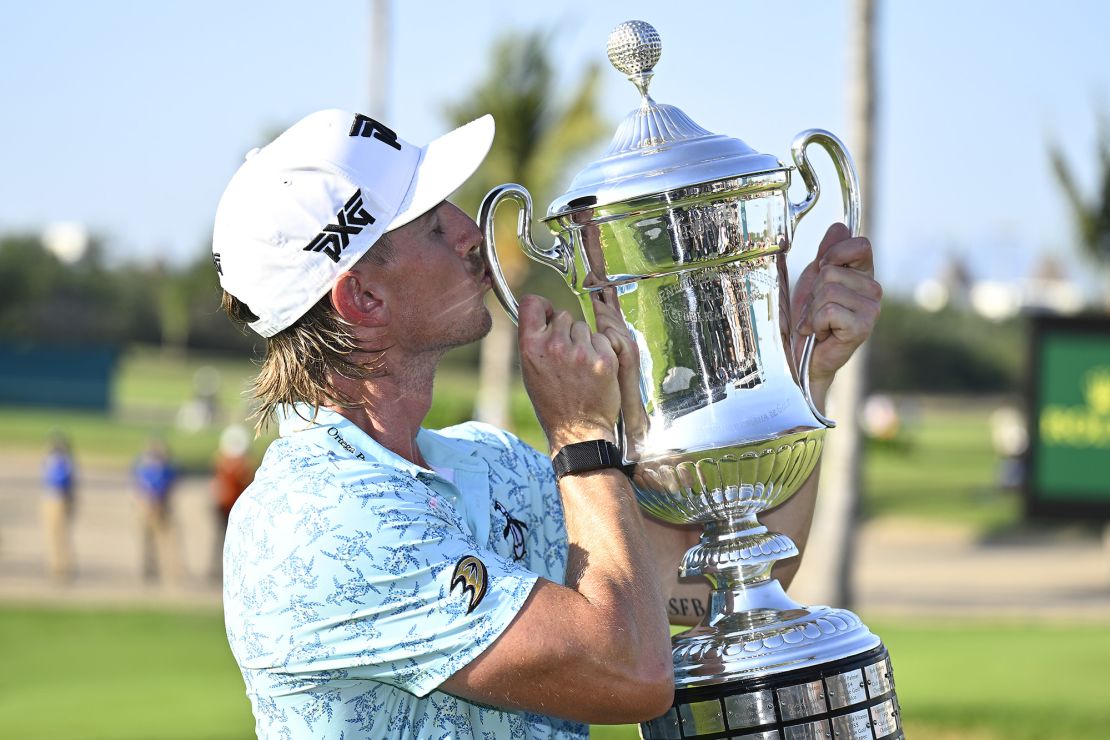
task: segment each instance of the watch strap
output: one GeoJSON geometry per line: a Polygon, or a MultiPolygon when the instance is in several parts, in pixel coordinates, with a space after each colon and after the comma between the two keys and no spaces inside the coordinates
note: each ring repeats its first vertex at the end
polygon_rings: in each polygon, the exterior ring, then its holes
{"type": "Polygon", "coordinates": [[[624,464],[619,449],[608,440],[593,440],[584,442],[574,443],[563,446],[555,456],[552,461],[557,478],[572,474],[607,468],[618,468],[627,474],[628,470],[624,464]]]}

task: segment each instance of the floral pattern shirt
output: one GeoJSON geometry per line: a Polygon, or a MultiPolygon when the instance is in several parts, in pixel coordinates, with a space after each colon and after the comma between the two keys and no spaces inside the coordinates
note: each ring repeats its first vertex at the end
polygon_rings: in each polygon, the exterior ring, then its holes
{"type": "Polygon", "coordinates": [[[479,738],[585,738],[589,729],[583,724],[472,703],[437,690],[440,684],[485,650],[512,621],[539,576],[562,584],[567,560],[565,525],[550,460],[513,436],[488,425],[469,423],[436,432],[421,429],[416,442],[432,470],[426,470],[390,452],[341,415],[321,408],[314,419],[304,406],[285,409],[280,438],[270,446],[254,481],[233,507],[225,543],[224,607],[227,636],[245,681],[260,738],[479,738]]]}

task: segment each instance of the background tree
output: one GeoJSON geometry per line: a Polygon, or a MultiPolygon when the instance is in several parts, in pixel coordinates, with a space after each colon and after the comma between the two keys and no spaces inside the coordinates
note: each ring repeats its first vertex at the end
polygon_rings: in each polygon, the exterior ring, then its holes
{"type": "Polygon", "coordinates": [[[1104,302],[1110,307],[1110,119],[1105,115],[1101,115],[1099,121],[1099,137],[1096,155],[1099,167],[1097,191],[1094,197],[1089,199],[1081,191],[1077,179],[1058,144],[1050,143],[1049,152],[1052,167],[1073,214],[1075,230],[1084,253],[1102,272],[1104,302]]]}
{"type": "MultiPolygon", "coordinates": [[[[447,105],[446,112],[452,125],[460,125],[490,112],[495,118],[497,131],[492,148],[481,169],[471,178],[457,196],[458,205],[475,214],[482,197],[495,186],[508,182],[520,183],[530,190],[540,217],[574,162],[609,130],[598,113],[597,98],[599,71],[597,66],[588,67],[579,79],[566,86],[569,96],[557,89],[547,36],[538,31],[523,35],[512,33],[495,42],[484,79],[458,102],[447,105]]],[[[481,346],[479,390],[475,415],[477,419],[504,427],[509,426],[509,390],[511,385],[516,331],[502,311],[495,309],[493,329],[481,346]]],[[[519,289],[529,274],[532,263],[516,247],[516,214],[505,208],[496,221],[500,260],[507,278],[515,290],[519,289]]],[[[542,244],[544,237],[534,223],[537,242],[542,244]]]]}
{"type": "MultiPolygon", "coordinates": [[[[852,576],[860,505],[863,440],[858,417],[867,391],[866,373],[868,346],[865,342],[839,372],[829,394],[826,413],[837,421],[838,427],[827,436],[822,459],[817,502],[808,547],[810,552],[821,553],[819,558],[809,557],[797,583],[801,584],[811,603],[829,603],[848,608],[853,606],[852,576]]],[[[849,7],[851,33],[848,90],[849,118],[853,126],[850,146],[861,185],[861,235],[868,236],[875,219],[874,149],[875,133],[877,49],[876,28],[877,0],[853,0],[849,7]]]]}

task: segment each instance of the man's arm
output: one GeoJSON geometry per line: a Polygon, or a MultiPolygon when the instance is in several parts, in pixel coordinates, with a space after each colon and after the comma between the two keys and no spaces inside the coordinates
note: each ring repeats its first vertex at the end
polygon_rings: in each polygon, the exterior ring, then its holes
{"type": "MultiPolygon", "coordinates": [[[[610,469],[563,477],[559,483],[568,534],[569,552],[565,586],[540,579],[514,620],[488,649],[445,682],[440,689],[474,701],[593,723],[640,722],[664,714],[673,699],[673,675],[667,619],[659,580],[645,576],[655,570],[644,526],[630,483],[621,471],[610,469]]],[[[616,378],[618,360],[609,341],[538,297],[527,296],[520,305],[520,344],[524,381],[554,453],[567,444],[594,439],[612,439],[620,399],[616,378]]]]}

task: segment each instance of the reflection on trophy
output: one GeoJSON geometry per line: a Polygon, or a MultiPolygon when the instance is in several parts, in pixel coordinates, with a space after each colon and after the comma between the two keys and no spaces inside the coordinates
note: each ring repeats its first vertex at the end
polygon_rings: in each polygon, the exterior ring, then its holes
{"type": "Polygon", "coordinates": [[[827,428],[835,425],[815,408],[807,385],[812,336],[796,362],[792,348],[786,258],[797,223],[816,202],[820,187],[805,152],[811,142],[828,151],[838,171],[848,227],[855,235],[859,221],[858,188],[849,156],[834,135],[816,129],[801,133],[793,143],[793,159],[807,187],[807,198],[796,204],[787,197],[791,168],[733,138],[708,132],[675,107],[654,102],[647,90],[662,48],[657,32],[645,22],[633,21],[618,25],[609,38],[609,58],[639,89],[642,104],[621,123],[608,150],[576,176],[567,192],[552,203],[543,222],[557,239],[551,249],[541,249],[530,239],[531,198],[521,185],[500,185],[484,199],[479,217],[495,292],[515,320],[517,304],[498,267],[492,225],[494,210],[507,199],[521,207],[518,240],[527,255],[559,271],[579,298],[585,318],[596,327],[598,303],[619,312],[637,348],[640,362],[639,387],[622,387],[621,449],[642,508],[662,521],[703,525],[702,540],[683,557],[681,576],[705,576],[713,587],[709,609],[700,625],[673,638],[676,698],[668,714],[640,726],[644,738],[860,738],[902,738],[899,710],[887,650],[854,613],[826,606],[805,607],[791,600],[771,574],[773,563],[799,554],[792,540],[759,524],[756,516],[791,497],[815,468],[827,428]]]}

